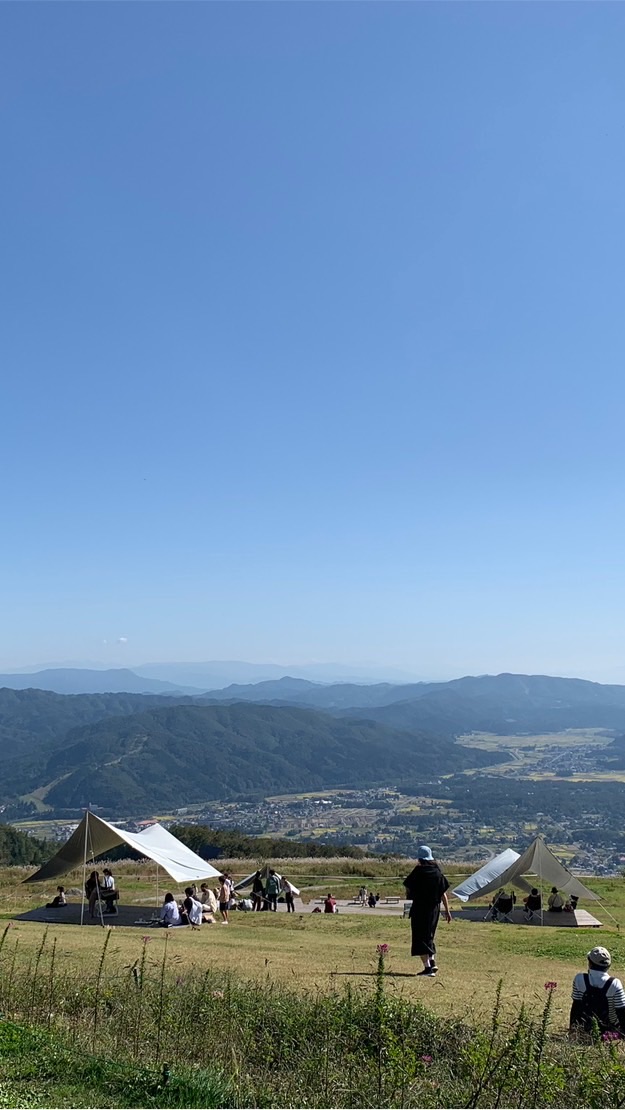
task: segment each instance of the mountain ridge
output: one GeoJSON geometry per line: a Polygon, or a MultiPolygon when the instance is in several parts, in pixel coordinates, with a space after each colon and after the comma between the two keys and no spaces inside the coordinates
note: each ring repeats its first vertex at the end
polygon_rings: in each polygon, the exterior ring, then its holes
{"type": "Polygon", "coordinates": [[[58,668],[33,672],[0,674],[0,687],[18,690],[33,689],[45,690],[60,694],[134,693],[145,694],[151,693],[200,695],[205,692],[202,688],[182,687],[157,679],[146,678],[127,668],[112,668],[105,670],[96,670],[77,668],[58,668]]]}
{"type": "MultiPolygon", "coordinates": [[[[455,740],[472,731],[500,734],[561,732],[569,728],[602,728],[625,734],[625,687],[581,680],[504,673],[497,676],[468,676],[448,683],[358,686],[344,683],[329,687],[290,677],[254,688],[228,688],[219,697],[128,693],[65,695],[36,690],[0,689],[0,804],[17,805],[17,799],[47,790],[46,802],[63,809],[86,804],[89,781],[106,782],[105,796],[115,805],[154,802],[183,805],[185,790],[215,797],[214,791],[270,793],[389,783],[405,784],[406,776],[425,775],[431,781],[458,769],[479,768],[500,760],[496,754],[467,753],[455,740]],[[272,744],[271,736],[281,736],[279,753],[272,744]],[[260,700],[259,693],[282,696],[260,700]],[[344,705],[357,696],[361,705],[344,705]],[[163,791],[162,780],[170,781],[170,790],[163,791]],[[329,704],[308,705],[313,698],[329,704]],[[207,777],[203,763],[213,767],[207,777]]],[[[623,741],[616,741],[609,758],[622,759],[623,741]]]]}
{"type": "Polygon", "coordinates": [[[152,812],[220,798],[341,787],[355,788],[443,774],[496,762],[493,753],[478,752],[430,734],[398,731],[371,721],[341,719],[299,707],[273,707],[242,703],[206,705],[188,704],[157,707],[122,717],[111,717],[70,730],[62,740],[44,745],[24,778],[20,766],[4,762],[3,789],[22,796],[36,789],[52,809],[75,810],[91,804],[110,814],[152,812]]]}

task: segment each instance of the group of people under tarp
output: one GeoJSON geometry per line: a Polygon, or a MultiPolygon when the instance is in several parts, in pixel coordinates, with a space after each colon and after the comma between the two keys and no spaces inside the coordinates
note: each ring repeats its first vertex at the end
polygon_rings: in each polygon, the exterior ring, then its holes
{"type": "MultiPolygon", "coordinates": [[[[501,887],[488,907],[493,921],[502,921],[509,920],[510,915],[515,907],[517,900],[515,892],[501,887]]],[[[547,912],[553,913],[572,912],[576,910],[578,902],[578,896],[572,895],[566,898],[560,893],[557,887],[553,886],[547,900],[547,912]]],[[[533,887],[530,892],[523,900],[524,917],[530,922],[536,915],[542,913],[543,909],[542,896],[538,888],[533,887]]]]}
{"type": "MultiPolygon", "coordinates": [[[[88,903],[90,917],[94,919],[102,915],[110,916],[118,914],[116,903],[120,897],[111,870],[105,867],[101,875],[96,869],[91,872],[85,883],[85,897],[88,903]]],[[[45,905],[47,909],[58,909],[67,907],[68,903],[65,888],[57,885],[55,897],[45,905]]]]}
{"type": "MultiPolygon", "coordinates": [[[[187,926],[199,927],[203,923],[211,924],[215,922],[218,904],[216,892],[211,890],[205,882],[198,890],[195,884],[185,888],[184,897],[177,901],[171,892],[166,892],[160,912],[159,925],[164,927],[187,926]]],[[[226,876],[222,876],[220,881],[222,885],[227,882],[226,876]]],[[[226,910],[226,916],[222,921],[223,925],[228,923],[226,910]]]]}
{"type": "Polygon", "coordinates": [[[253,911],[277,911],[277,904],[279,899],[284,898],[288,913],[295,912],[294,901],[296,890],[287,878],[279,874],[273,869],[269,869],[268,873],[264,882],[261,870],[257,870],[252,880],[251,899],[253,911]]]}
{"type": "Polygon", "coordinates": [[[109,868],[104,868],[101,877],[97,870],[93,870],[85,884],[85,895],[88,901],[90,917],[93,919],[99,916],[98,909],[102,915],[116,915],[118,911],[116,903],[119,899],[119,894],[112,873],[109,868]]]}
{"type": "Polygon", "coordinates": [[[159,924],[165,927],[188,925],[214,924],[219,913],[222,925],[229,925],[229,912],[234,908],[244,911],[277,910],[278,899],[284,897],[288,912],[294,912],[294,901],[295,889],[286,877],[280,875],[271,868],[264,883],[261,871],[257,871],[252,880],[251,898],[240,898],[235,890],[234,878],[227,872],[219,876],[219,885],[212,891],[206,883],[201,884],[199,891],[194,884],[186,888],[184,898],[177,902],[173,894],[168,892],[161,907],[159,924]]]}

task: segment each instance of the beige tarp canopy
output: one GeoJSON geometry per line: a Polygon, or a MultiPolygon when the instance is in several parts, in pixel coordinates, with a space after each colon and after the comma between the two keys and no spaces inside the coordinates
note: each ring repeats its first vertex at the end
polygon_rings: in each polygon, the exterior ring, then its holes
{"type": "Polygon", "coordinates": [[[182,883],[218,876],[219,872],[170,833],[158,823],[152,824],[140,833],[128,833],[88,811],[77,828],[63,847],[33,875],[27,879],[26,883],[45,881],[61,876],[87,863],[120,845],[127,844],[141,855],[155,861],[175,882],[182,883]]]}
{"type": "Polygon", "coordinates": [[[527,889],[527,884],[523,877],[529,875],[537,876],[544,884],[555,886],[564,893],[599,902],[599,896],[583,885],[564,865],[559,862],[542,837],[538,835],[525,851],[504,870],[499,871],[493,878],[484,873],[484,886],[477,882],[482,872],[487,872],[486,866],[459,887],[461,900],[470,900],[493,893],[511,884],[527,889]],[[465,891],[470,885],[471,889],[465,891]]]}

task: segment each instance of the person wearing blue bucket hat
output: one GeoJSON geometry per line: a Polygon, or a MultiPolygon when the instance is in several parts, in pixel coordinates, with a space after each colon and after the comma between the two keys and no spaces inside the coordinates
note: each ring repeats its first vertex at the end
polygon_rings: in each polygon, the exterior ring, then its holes
{"type": "Polygon", "coordinates": [[[440,908],[442,903],[447,922],[451,922],[451,916],[447,894],[449,883],[436,861],[429,846],[421,844],[417,849],[417,864],[404,882],[408,896],[412,901],[410,912],[411,932],[412,936],[411,955],[420,957],[424,969],[418,975],[431,977],[437,974],[435,935],[440,915],[440,908]]]}

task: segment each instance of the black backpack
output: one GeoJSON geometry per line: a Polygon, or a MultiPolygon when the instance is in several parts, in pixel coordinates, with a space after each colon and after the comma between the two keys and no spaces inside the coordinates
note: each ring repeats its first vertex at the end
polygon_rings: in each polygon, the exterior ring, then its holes
{"type": "Polygon", "coordinates": [[[613,981],[612,976],[600,987],[591,986],[588,973],[584,973],[585,990],[582,1002],[581,1026],[587,1032],[592,1032],[596,1025],[601,1033],[612,1030],[612,1023],[610,1017],[607,993],[613,981]]]}

